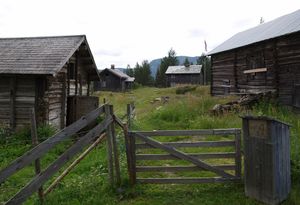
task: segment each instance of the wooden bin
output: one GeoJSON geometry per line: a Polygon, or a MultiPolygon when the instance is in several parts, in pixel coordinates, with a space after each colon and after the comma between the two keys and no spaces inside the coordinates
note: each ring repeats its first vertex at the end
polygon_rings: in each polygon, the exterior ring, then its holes
{"type": "Polygon", "coordinates": [[[261,117],[245,116],[243,119],[244,152],[244,160],[245,192],[247,196],[251,197],[263,202],[271,205],[278,204],[287,198],[291,188],[290,156],[290,137],[289,129],[290,125],[268,117],[261,117]]]}

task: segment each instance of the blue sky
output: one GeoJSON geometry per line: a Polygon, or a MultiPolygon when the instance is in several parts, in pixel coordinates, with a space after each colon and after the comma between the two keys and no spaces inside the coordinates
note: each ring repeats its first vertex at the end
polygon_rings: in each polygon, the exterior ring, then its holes
{"type": "Polygon", "coordinates": [[[277,1],[249,0],[240,1],[236,0],[212,0],[206,1],[196,0],[83,0],[0,0],[0,37],[14,37],[68,35],[86,34],[99,70],[114,64],[118,67],[127,67],[127,64],[134,66],[136,62],[158,58],[165,56],[170,48],[174,48],[178,55],[198,56],[204,51],[204,39],[207,43],[209,51],[236,33],[258,25],[261,17],[267,22],[275,18],[292,12],[300,8],[300,1],[294,0],[277,1]]]}

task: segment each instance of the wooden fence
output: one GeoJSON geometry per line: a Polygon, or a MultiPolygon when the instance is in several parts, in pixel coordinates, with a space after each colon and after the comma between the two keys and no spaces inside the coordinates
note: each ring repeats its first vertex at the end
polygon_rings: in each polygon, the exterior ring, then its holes
{"type": "MultiPolygon", "coordinates": [[[[39,191],[39,195],[41,198],[46,194],[48,194],[65,175],[69,173],[71,169],[77,165],[90,151],[106,137],[107,141],[107,150],[109,179],[111,184],[120,185],[120,169],[114,123],[116,118],[113,112],[113,107],[106,104],[101,106],[59,132],[36,146],[17,159],[5,168],[0,171],[0,184],[2,183],[12,175],[27,166],[35,162],[36,164],[35,168],[39,167],[39,159],[45,155],[58,144],[70,138],[83,129],[92,125],[95,125],[83,136],[82,136],[61,155],[44,170],[36,170],[36,176],[5,204],[21,204],[36,191],[39,191]],[[86,148],[88,145],[89,146],[53,183],[43,192],[41,188],[46,181],[47,181],[65,165],[69,161],[86,148]],[[104,119],[99,123],[95,123],[97,118],[104,115],[104,119]]],[[[34,131],[32,134],[35,135],[34,131]]]]}
{"type": "Polygon", "coordinates": [[[135,131],[129,132],[126,136],[126,141],[129,175],[131,184],[140,183],[154,183],[158,184],[165,183],[210,183],[215,182],[238,181],[241,179],[241,129],[213,129],[211,130],[191,130],[155,131],[143,132],[135,131]],[[146,172],[154,173],[155,172],[189,172],[202,171],[205,170],[215,173],[219,177],[210,177],[206,178],[198,177],[162,178],[156,178],[152,177],[142,178],[137,178],[137,173],[146,172]],[[189,162],[192,166],[141,166],[136,164],[142,161],[148,161],[150,160],[154,161],[169,160],[183,160],[189,162]],[[196,148],[203,148],[219,147],[230,147],[235,151],[231,152],[186,153],[179,149],[196,148]],[[168,142],[165,140],[168,135],[168,139],[180,136],[184,139],[190,137],[197,138],[197,141],[192,140],[187,142],[168,142]],[[231,159],[235,162],[232,164],[212,164],[204,160],[217,159],[227,159],[231,159]],[[139,152],[146,149],[153,149],[165,151],[163,154],[140,154],[139,152]],[[206,141],[206,136],[225,136],[226,140],[210,141],[206,141]],[[164,141],[164,142],[158,141],[157,137],[164,141]],[[199,139],[205,139],[200,141],[199,139]]]}

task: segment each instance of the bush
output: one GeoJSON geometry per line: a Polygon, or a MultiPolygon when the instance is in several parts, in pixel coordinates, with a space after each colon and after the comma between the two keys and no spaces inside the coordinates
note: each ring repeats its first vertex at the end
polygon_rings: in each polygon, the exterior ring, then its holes
{"type": "Polygon", "coordinates": [[[181,87],[178,87],[176,90],[176,94],[184,94],[188,92],[196,90],[197,86],[185,86],[181,87]]]}

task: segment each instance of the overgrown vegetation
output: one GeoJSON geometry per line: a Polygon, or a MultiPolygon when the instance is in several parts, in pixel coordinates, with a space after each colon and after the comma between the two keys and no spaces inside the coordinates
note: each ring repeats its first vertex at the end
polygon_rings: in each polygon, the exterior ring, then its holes
{"type": "MultiPolygon", "coordinates": [[[[208,87],[198,87],[183,94],[176,94],[176,88],[168,88],[162,89],[145,87],[135,90],[130,93],[121,93],[103,92],[99,93],[101,103],[104,97],[110,103],[114,105],[114,109],[118,116],[123,116],[126,111],[126,104],[134,100],[136,107],[136,117],[134,121],[133,129],[139,130],[178,129],[200,129],[241,127],[240,115],[248,114],[259,115],[267,115],[281,120],[291,124],[291,148],[293,187],[289,199],[282,204],[287,205],[295,205],[300,204],[300,167],[300,140],[299,136],[300,130],[300,120],[299,116],[273,102],[262,102],[255,106],[252,112],[245,110],[240,113],[225,113],[219,116],[215,116],[209,111],[214,105],[224,103],[236,97],[210,97],[208,87]],[[168,95],[168,102],[153,100],[168,95]]],[[[45,204],[158,204],[174,204],[237,205],[244,204],[261,204],[244,196],[244,188],[242,184],[211,184],[189,185],[138,185],[133,189],[128,186],[126,160],[122,132],[118,130],[118,137],[121,155],[121,164],[123,184],[121,189],[117,192],[109,187],[107,179],[107,166],[105,145],[101,145],[87,156],[62,182],[54,191],[47,196],[45,204]]],[[[0,187],[0,203],[4,202],[34,175],[34,170],[32,166],[12,177],[0,187]]],[[[3,167],[30,148],[30,144],[21,144],[16,145],[1,145],[0,167],[3,167]]],[[[63,151],[70,144],[66,143],[58,147],[41,161],[44,168],[63,151]]],[[[37,196],[33,196],[26,204],[38,204],[37,196]]]]}

